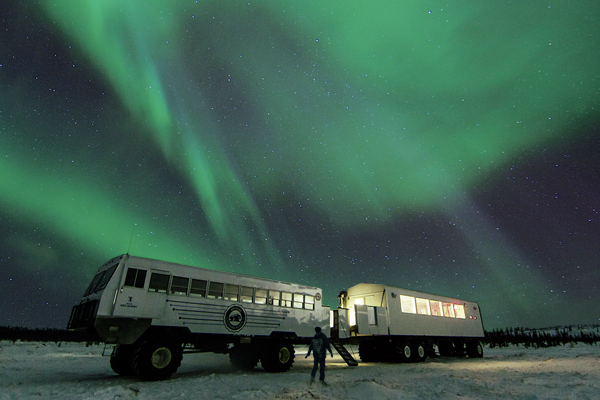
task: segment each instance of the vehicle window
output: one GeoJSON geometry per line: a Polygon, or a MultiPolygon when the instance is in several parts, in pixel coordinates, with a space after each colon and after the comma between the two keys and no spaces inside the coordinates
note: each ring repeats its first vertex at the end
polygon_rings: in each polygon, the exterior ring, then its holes
{"type": "Polygon", "coordinates": [[[305,309],[312,310],[314,310],[314,296],[306,295],[305,296],[305,309]]]}
{"type": "Polygon", "coordinates": [[[416,298],[416,300],[417,314],[426,315],[431,315],[429,300],[420,298],[416,298]]]}
{"type": "Polygon", "coordinates": [[[224,298],[225,300],[238,301],[239,287],[238,285],[225,284],[225,294],[224,298]]]}
{"type": "Polygon", "coordinates": [[[442,304],[443,313],[444,317],[449,317],[453,318],[455,317],[453,304],[444,302],[442,304]]]}
{"type": "Polygon", "coordinates": [[[266,304],[267,302],[267,290],[265,289],[258,289],[257,287],[255,295],[255,303],[258,304],[266,304]]]}
{"type": "Polygon", "coordinates": [[[401,304],[401,309],[403,313],[409,313],[416,314],[416,309],[415,298],[411,296],[406,296],[402,295],[400,296],[401,304]]]}
{"type": "Polygon", "coordinates": [[[367,308],[368,312],[368,321],[369,325],[377,325],[377,319],[376,312],[376,308],[372,306],[368,306],[367,308]]]}
{"type": "Polygon", "coordinates": [[[207,280],[200,280],[192,279],[191,287],[190,291],[190,295],[201,297],[206,297],[207,280]]]}
{"type": "Polygon", "coordinates": [[[119,264],[115,264],[107,270],[100,272],[96,275],[86,290],[83,296],[86,296],[104,289],[110,280],[115,271],[119,264]]]}
{"type": "Polygon", "coordinates": [[[170,289],[171,294],[174,294],[187,295],[188,292],[189,278],[183,277],[174,276],[171,283],[171,291],[170,289]]]}
{"type": "Polygon", "coordinates": [[[101,280],[103,275],[104,275],[105,271],[102,271],[96,275],[88,287],[85,293],[84,292],[84,296],[94,293],[95,288],[100,280],[101,280]]]}
{"type": "Polygon", "coordinates": [[[128,268],[124,285],[127,286],[139,288],[143,288],[144,286],[146,274],[147,271],[145,270],[134,268],[128,268]]]}
{"type": "Polygon", "coordinates": [[[302,294],[293,293],[293,307],[296,308],[303,308],[304,299],[304,295],[302,294]]]}
{"type": "Polygon", "coordinates": [[[466,318],[465,313],[465,309],[464,305],[454,304],[454,308],[455,316],[456,318],[460,318],[464,319],[466,318]]]}
{"type": "Polygon", "coordinates": [[[115,264],[107,270],[106,271],[102,278],[99,282],[97,287],[94,292],[104,289],[110,280],[112,276],[118,265],[119,264],[115,264]]]}
{"type": "Polygon", "coordinates": [[[292,306],[292,295],[291,293],[283,292],[281,294],[281,306],[291,308],[292,306]]]}
{"type": "Polygon", "coordinates": [[[213,299],[222,299],[223,297],[223,291],[224,285],[223,283],[215,282],[210,282],[209,287],[208,296],[206,297],[213,299]]]}
{"type": "Polygon", "coordinates": [[[273,290],[269,291],[269,304],[276,306],[280,306],[280,296],[281,292],[277,291],[271,291],[273,290]]]}
{"type": "Polygon", "coordinates": [[[254,288],[242,286],[241,289],[241,301],[247,303],[252,303],[253,301],[254,288]]]}
{"type": "Polygon", "coordinates": [[[431,315],[436,316],[443,316],[442,310],[442,306],[441,302],[432,300],[430,303],[431,315]]]}
{"type": "Polygon", "coordinates": [[[151,276],[149,286],[149,291],[159,293],[167,293],[167,290],[169,282],[170,275],[163,274],[159,273],[152,273],[151,276]]]}

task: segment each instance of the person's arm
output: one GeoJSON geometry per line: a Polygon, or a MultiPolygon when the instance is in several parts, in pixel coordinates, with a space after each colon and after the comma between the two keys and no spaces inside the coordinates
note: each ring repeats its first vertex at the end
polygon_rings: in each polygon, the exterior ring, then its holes
{"type": "Polygon", "coordinates": [[[330,352],[331,357],[333,357],[333,355],[329,340],[330,339],[326,338],[325,345],[326,349],[330,352]]]}
{"type": "Polygon", "coordinates": [[[309,346],[308,352],[306,356],[304,357],[307,358],[308,358],[312,351],[313,350],[312,345],[312,340],[311,343],[309,346]]]}

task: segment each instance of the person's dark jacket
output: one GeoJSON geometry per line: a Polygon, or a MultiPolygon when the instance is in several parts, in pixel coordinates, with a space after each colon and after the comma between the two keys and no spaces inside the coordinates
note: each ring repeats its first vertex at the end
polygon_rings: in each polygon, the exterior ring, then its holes
{"type": "Polygon", "coordinates": [[[330,347],[329,340],[325,334],[319,331],[311,340],[311,341],[307,355],[307,358],[311,353],[311,351],[314,352],[313,355],[316,358],[325,358],[327,350],[333,357],[332,351],[330,347]]]}

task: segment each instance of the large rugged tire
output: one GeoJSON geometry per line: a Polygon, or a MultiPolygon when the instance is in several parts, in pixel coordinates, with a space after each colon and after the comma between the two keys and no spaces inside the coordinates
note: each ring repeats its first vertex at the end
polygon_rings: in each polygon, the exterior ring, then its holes
{"type": "Polygon", "coordinates": [[[411,345],[412,352],[410,361],[417,362],[424,362],[427,357],[427,352],[426,348],[424,344],[419,342],[416,342],[411,345]]]}
{"type": "Polygon", "coordinates": [[[260,356],[258,351],[255,346],[245,344],[238,344],[231,349],[229,353],[230,362],[238,369],[243,370],[252,370],[258,363],[260,356]]]}
{"type": "Polygon", "coordinates": [[[136,374],[132,361],[133,361],[134,346],[130,345],[118,345],[115,350],[110,359],[110,364],[113,371],[118,374],[124,376],[132,376],[136,374]]]}
{"type": "Polygon", "coordinates": [[[409,342],[399,341],[394,342],[394,359],[398,362],[408,362],[412,361],[414,357],[414,353],[413,348],[409,342]]]}
{"type": "Polygon", "coordinates": [[[483,348],[482,344],[478,341],[469,341],[471,342],[467,342],[466,347],[467,354],[469,358],[482,358],[483,356],[483,348]]]}
{"type": "Polygon", "coordinates": [[[293,345],[289,343],[281,341],[267,344],[263,350],[260,359],[262,367],[268,372],[284,372],[289,370],[294,362],[295,352],[293,345]]]}
{"type": "Polygon", "coordinates": [[[142,340],[135,350],[133,356],[133,367],[138,377],[143,380],[161,380],[169,378],[174,373],[175,373],[181,364],[182,356],[182,345],[174,341],[163,340],[156,338],[150,338],[142,340]]]}

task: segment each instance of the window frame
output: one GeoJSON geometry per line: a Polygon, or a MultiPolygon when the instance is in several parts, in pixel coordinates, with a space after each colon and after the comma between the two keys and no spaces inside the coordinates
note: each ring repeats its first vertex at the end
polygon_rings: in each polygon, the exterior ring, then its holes
{"type": "Polygon", "coordinates": [[[454,308],[453,303],[447,302],[442,302],[442,308],[444,317],[451,318],[455,318],[454,308]]]}
{"type": "Polygon", "coordinates": [[[455,318],[462,319],[466,319],[466,309],[465,305],[461,304],[454,304],[454,312],[455,318]]]}
{"type": "Polygon", "coordinates": [[[191,282],[190,286],[189,295],[190,297],[207,298],[208,281],[207,280],[191,278],[191,282]],[[200,286],[195,286],[194,283],[200,283],[200,286]],[[202,282],[204,287],[202,289],[202,282]]]}
{"type": "Polygon", "coordinates": [[[431,315],[430,303],[430,299],[421,298],[417,297],[416,299],[415,297],[416,306],[416,310],[418,315],[431,315]]]}
{"type": "Polygon", "coordinates": [[[291,292],[286,292],[282,291],[281,294],[281,307],[288,308],[292,308],[293,306],[293,296],[291,292]]]}
{"type": "Polygon", "coordinates": [[[400,295],[400,299],[401,311],[404,313],[417,314],[416,303],[415,296],[400,295]]]}
{"type": "Polygon", "coordinates": [[[221,282],[209,281],[208,280],[207,296],[206,298],[208,299],[223,300],[223,298],[224,288],[225,284],[221,282]],[[212,289],[213,284],[214,285],[221,285],[220,293],[217,289],[212,289]]]}
{"type": "Polygon", "coordinates": [[[305,309],[313,311],[315,308],[315,296],[309,295],[305,295],[304,298],[304,307],[305,309]]]}
{"type": "Polygon", "coordinates": [[[240,297],[240,285],[231,284],[229,283],[225,283],[224,286],[223,299],[229,301],[233,301],[238,302],[240,297]]]}
{"type": "Polygon", "coordinates": [[[279,307],[281,306],[281,294],[282,292],[278,290],[269,290],[268,297],[268,304],[271,305],[279,307]]]}
{"type": "Polygon", "coordinates": [[[189,293],[190,282],[190,278],[188,277],[176,276],[172,276],[169,291],[170,294],[177,295],[183,295],[187,296],[189,293]],[[176,286],[175,281],[177,280],[181,280],[179,279],[187,281],[185,286],[177,284],[176,286]],[[180,289],[176,291],[175,291],[174,288],[180,289]],[[185,288],[185,291],[180,290],[185,288]]]}
{"type": "Polygon", "coordinates": [[[432,300],[430,300],[430,306],[431,314],[432,316],[443,317],[442,301],[432,300]]]}
{"type": "Polygon", "coordinates": [[[266,289],[259,288],[255,288],[255,293],[254,297],[255,299],[254,304],[267,305],[268,303],[268,290],[266,289]],[[261,295],[264,291],[264,296],[260,295],[259,294],[260,291],[261,295]],[[260,301],[258,300],[261,299],[260,301]]]}
{"type": "Polygon", "coordinates": [[[148,292],[157,293],[163,293],[167,295],[168,291],[171,278],[171,275],[160,272],[151,271],[150,280],[148,288],[148,292]],[[166,277],[166,282],[163,281],[166,277]]]}
{"type": "Polygon", "coordinates": [[[240,285],[240,302],[245,303],[254,303],[254,296],[255,288],[253,287],[240,285]]]}

